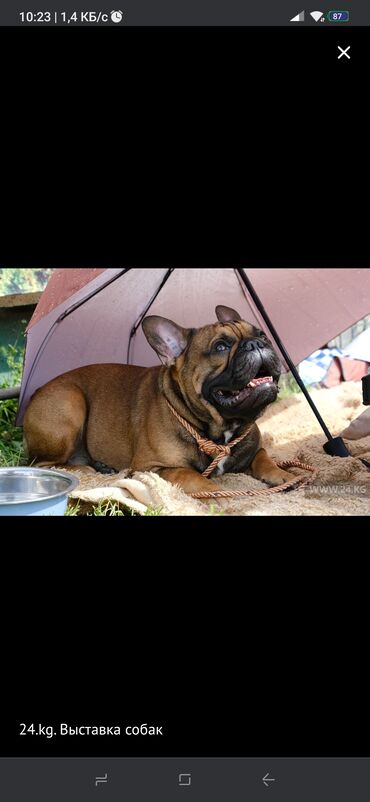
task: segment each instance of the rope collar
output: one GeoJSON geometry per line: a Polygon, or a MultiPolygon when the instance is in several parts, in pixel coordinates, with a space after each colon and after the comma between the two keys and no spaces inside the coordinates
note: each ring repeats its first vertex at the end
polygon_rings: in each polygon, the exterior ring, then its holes
{"type": "Polygon", "coordinates": [[[216,469],[222,460],[230,456],[234,447],[244,440],[253,428],[249,427],[245,433],[239,437],[232,440],[229,444],[219,445],[208,439],[201,436],[197,430],[185,419],[179,414],[167,399],[165,400],[172,413],[181,424],[195,439],[200,450],[210,457],[214,457],[213,461],[203,473],[202,476],[208,478],[216,469]]]}

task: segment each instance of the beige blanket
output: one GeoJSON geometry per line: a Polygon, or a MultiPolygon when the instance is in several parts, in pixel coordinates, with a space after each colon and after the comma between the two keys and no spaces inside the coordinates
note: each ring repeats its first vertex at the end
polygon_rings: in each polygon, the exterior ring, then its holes
{"type": "MultiPolygon", "coordinates": [[[[80,486],[71,496],[93,505],[107,498],[119,502],[122,507],[139,514],[147,514],[152,511],[170,516],[185,515],[209,516],[216,514],[227,515],[276,516],[291,515],[296,516],[315,515],[370,515],[370,469],[366,469],[357,458],[361,456],[370,462],[370,437],[346,443],[354,457],[349,459],[331,458],[321,449],[326,439],[305,399],[300,395],[278,402],[270,408],[259,423],[269,454],[277,461],[296,459],[311,464],[319,469],[319,474],[313,486],[305,489],[274,495],[202,502],[189,498],[179,489],[152,473],[137,473],[129,479],[125,471],[113,476],[105,476],[74,469],[80,480],[80,486]]],[[[364,410],[360,383],[347,383],[329,390],[319,390],[312,393],[314,400],[333,434],[337,436],[364,410]]],[[[244,475],[227,475],[216,479],[226,489],[265,489],[266,485],[244,475]]]]}

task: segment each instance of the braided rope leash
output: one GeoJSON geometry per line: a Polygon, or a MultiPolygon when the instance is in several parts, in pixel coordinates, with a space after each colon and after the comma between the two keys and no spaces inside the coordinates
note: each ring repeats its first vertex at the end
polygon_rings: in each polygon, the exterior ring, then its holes
{"type": "MultiPolygon", "coordinates": [[[[301,489],[313,482],[319,471],[312,466],[298,461],[287,461],[276,463],[279,468],[286,469],[294,467],[308,472],[312,476],[292,476],[291,480],[278,487],[268,488],[262,490],[228,491],[220,491],[193,493],[188,495],[196,499],[225,499],[229,498],[246,497],[265,496],[287,491],[295,487],[301,489]]],[[[200,450],[208,456],[214,458],[212,462],[202,474],[203,478],[208,478],[216,469],[222,460],[230,456],[234,447],[244,440],[253,428],[249,427],[246,432],[226,445],[219,445],[208,439],[201,436],[197,430],[185,419],[177,412],[167,399],[165,400],[172,413],[185,429],[193,436],[197,443],[200,450]]]]}
{"type": "Polygon", "coordinates": [[[279,493],[285,492],[292,489],[302,489],[312,483],[318,474],[318,470],[312,466],[299,461],[291,460],[277,463],[277,467],[284,469],[293,468],[299,468],[310,473],[310,476],[292,476],[291,480],[279,486],[260,490],[230,491],[224,491],[202,492],[189,494],[192,498],[199,499],[225,499],[234,498],[268,496],[279,493]]]}
{"type": "Polygon", "coordinates": [[[208,478],[216,469],[221,461],[231,455],[233,448],[245,439],[250,432],[252,427],[251,427],[242,435],[226,445],[219,445],[208,439],[202,437],[192,425],[178,413],[168,400],[165,401],[173,414],[186,430],[193,436],[197,443],[200,450],[208,456],[214,458],[213,462],[208,467],[202,474],[203,478],[208,478]]]}

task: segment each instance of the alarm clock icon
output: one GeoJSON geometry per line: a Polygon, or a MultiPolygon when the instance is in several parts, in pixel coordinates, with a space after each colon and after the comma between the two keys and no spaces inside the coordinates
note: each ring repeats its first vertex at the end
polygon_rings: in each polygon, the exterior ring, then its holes
{"type": "Polygon", "coordinates": [[[116,11],[112,11],[111,14],[111,19],[114,23],[118,23],[122,21],[123,16],[123,12],[118,10],[116,11]]]}

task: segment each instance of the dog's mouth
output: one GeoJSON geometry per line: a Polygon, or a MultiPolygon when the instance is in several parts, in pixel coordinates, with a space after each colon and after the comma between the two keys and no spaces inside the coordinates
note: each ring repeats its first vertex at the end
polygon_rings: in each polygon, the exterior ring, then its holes
{"type": "Polygon", "coordinates": [[[246,399],[251,398],[253,394],[261,388],[269,389],[274,387],[278,390],[278,383],[279,377],[269,376],[266,375],[266,369],[262,368],[258,373],[248,384],[243,387],[232,390],[224,388],[218,388],[213,391],[213,395],[214,399],[218,405],[229,408],[238,406],[243,403],[246,399]]]}

